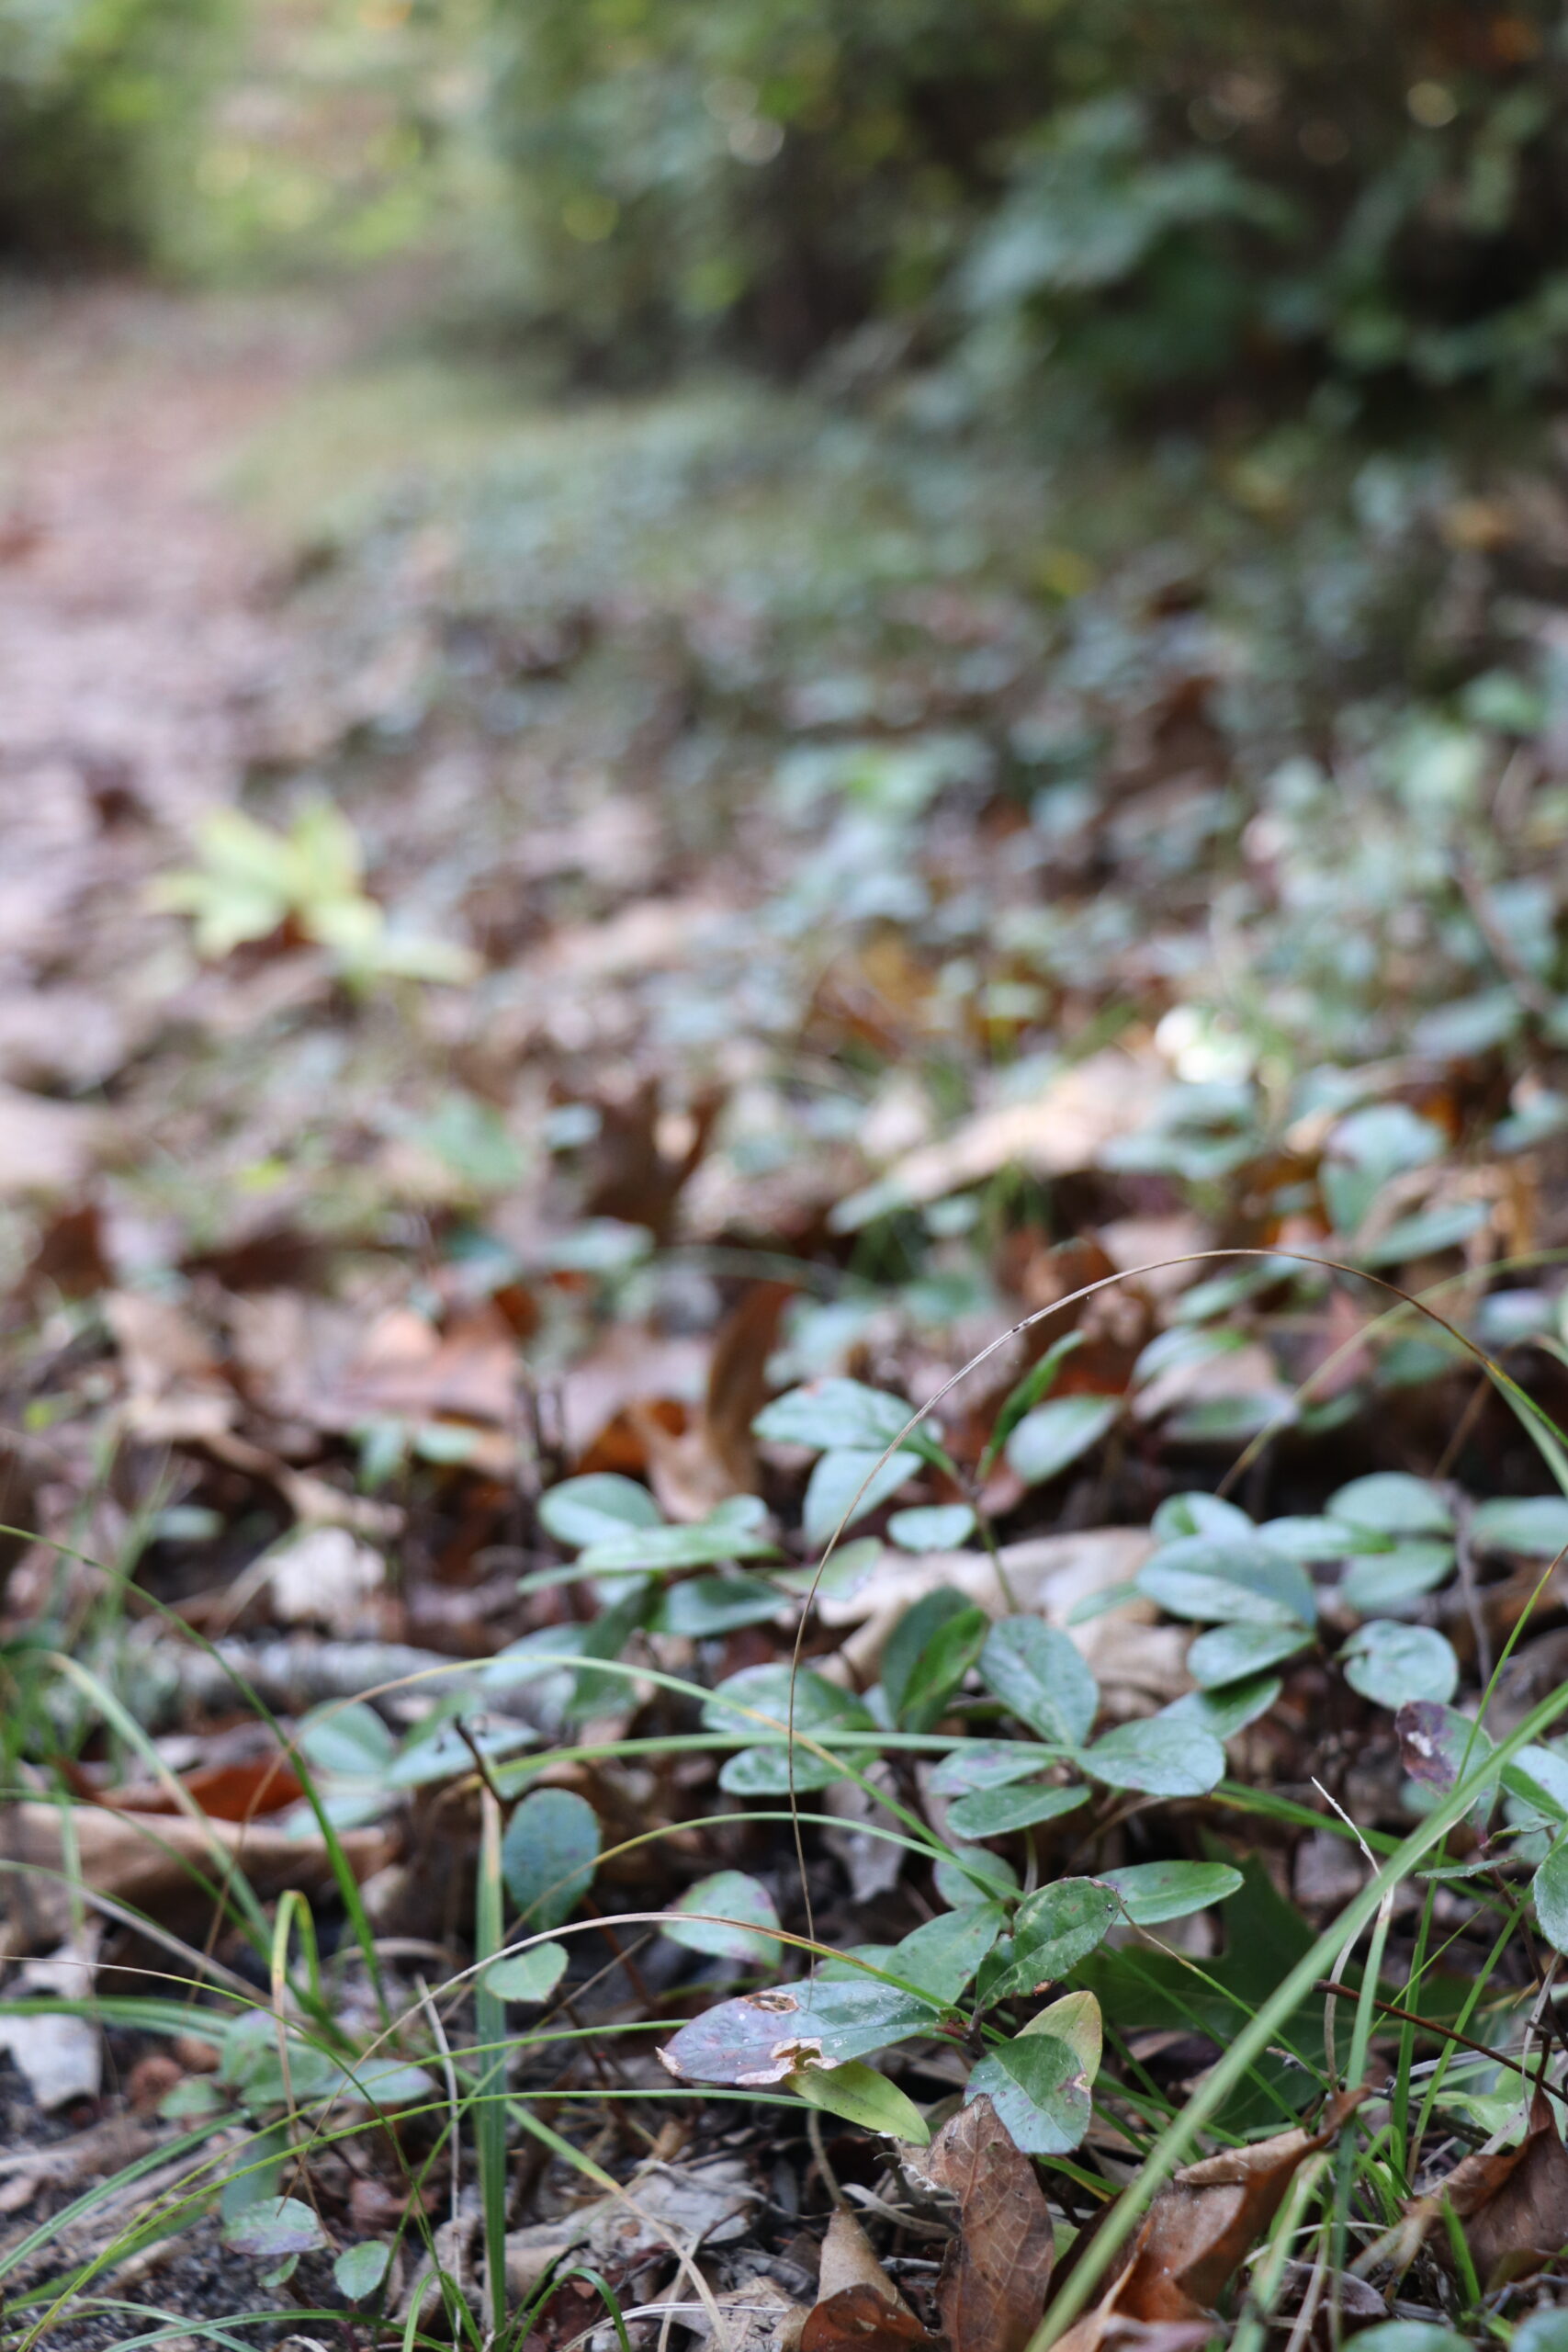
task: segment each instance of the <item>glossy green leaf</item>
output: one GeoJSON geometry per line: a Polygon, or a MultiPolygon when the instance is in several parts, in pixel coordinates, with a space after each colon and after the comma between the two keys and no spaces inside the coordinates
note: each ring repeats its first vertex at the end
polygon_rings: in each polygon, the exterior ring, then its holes
{"type": "Polygon", "coordinates": [[[958,1549],[976,1529],[976,1512],[965,1503],[908,1508],[894,1513],[886,1523],[889,1539],[902,1549],[919,1555],[958,1549]]]}
{"type": "Polygon", "coordinates": [[[557,1541],[577,1549],[624,1536],[628,1531],[654,1529],[663,1525],[661,1511],[649,1490],[637,1482],[615,1473],[594,1473],[569,1479],[547,1491],[537,1506],[540,1522],[557,1541]]]}
{"type": "Polygon", "coordinates": [[[1432,1483],[1404,1473],[1385,1472],[1360,1477],[1341,1487],[1328,1499],[1327,1513],[1357,1526],[1394,1535],[1448,1534],[1452,1527],[1452,1511],[1445,1497],[1432,1483]]]}
{"type": "Polygon", "coordinates": [[[1266,1675],[1212,1690],[1190,1691],[1159,1712],[1159,1719],[1200,1728],[1223,1743],[1242,1729],[1265,1715],[1280,1694],[1280,1679],[1266,1675]]]}
{"type": "Polygon", "coordinates": [[[1568,1497],[1557,1495],[1489,1500],[1477,1506],[1471,1522],[1471,1536],[1477,1549],[1536,1559],[1552,1559],[1568,1548],[1568,1497]]]}
{"type": "Polygon", "coordinates": [[[754,1434],[767,1442],[805,1447],[819,1452],[846,1447],[880,1453],[896,1440],[928,1455],[936,1442],[929,1421],[905,1438],[901,1434],[913,1417],[913,1408],[902,1399],[848,1378],[832,1377],[810,1383],[773,1400],[751,1422],[754,1434]]]}
{"type": "Polygon", "coordinates": [[[862,1701],[810,1667],[793,1675],[787,1662],[744,1668],[720,1684],[703,1705],[702,1721],[705,1730],[734,1731],[739,1737],[754,1740],[766,1736],[783,1739],[792,1720],[794,1731],[819,1736],[831,1727],[874,1729],[874,1717],[862,1701]]]}
{"type": "Polygon", "coordinates": [[[925,2146],[931,2137],[924,2117],[906,2094],[881,2074],[855,2061],[835,2066],[807,2068],[784,2077],[786,2086],[807,2105],[840,2117],[854,2125],[911,2145],[925,2146]]]}
{"type": "Polygon", "coordinates": [[[570,1963],[567,1948],[556,1942],[546,1942],[493,1962],[481,1978],[484,1990],[501,1999],[523,2003],[543,2002],[556,1988],[570,1963]]]}
{"type": "Polygon", "coordinates": [[[928,1785],[932,1795],[943,1798],[960,1797],[978,1790],[998,1788],[1036,1774],[1056,1759],[1055,1748],[1022,1741],[983,1741],[959,1744],[931,1768],[928,1785]]]}
{"type": "Polygon", "coordinates": [[[1085,1989],[1069,1992],[1050,2002],[1020,2030],[1022,2036],[1046,2034],[1064,2041],[1077,2056],[1089,2085],[1092,2085],[1099,2073],[1103,2054],[1103,2019],[1100,2003],[1094,1992],[1085,1989]]]}
{"type": "Polygon", "coordinates": [[[1121,1417],[1121,1399],[1083,1395],[1047,1401],[1024,1416],[1007,1440],[1004,1451],[1008,1464],[1026,1485],[1035,1486],[1052,1479],[1098,1444],[1121,1417]]]}
{"type": "Polygon", "coordinates": [[[1348,1606],[1363,1616],[1404,1610],[1441,1585],[1453,1571],[1456,1556],[1453,1544],[1438,1539],[1415,1539],[1397,1544],[1393,1549],[1380,1555],[1357,1558],[1349,1563],[1339,1584],[1340,1596],[1348,1606]]]}
{"type": "Polygon", "coordinates": [[[964,1908],[987,1896],[1007,1898],[1017,1892],[1020,1883],[1017,1872],[1009,1862],[980,1846],[957,1846],[934,1864],[933,1880],[940,1899],[955,1908],[964,1908]]]}
{"type": "Polygon", "coordinates": [[[379,2286],[389,2266],[391,2247],[382,2240],[369,2239],[345,2247],[335,2258],[333,2267],[333,2279],[341,2292],[352,2302],[363,2300],[379,2286]]]}
{"type": "Polygon", "coordinates": [[[1117,1890],[1134,1924],[1146,1926],[1191,1916],[1236,1893],[1244,1883],[1241,1872],[1224,1864],[1173,1860],[1118,1867],[1101,1872],[1102,1883],[1117,1890]]]}
{"type": "Polygon", "coordinates": [[[736,1960],[772,1962],[779,1957],[778,1916],[771,1894],[756,1878],[737,1871],[722,1871],[696,1883],[682,1895],[662,1925],[664,1933],[673,1941],[694,1951],[736,1960]]]}
{"type": "Polygon", "coordinates": [[[1550,1819],[1568,1821],[1568,1758],[1551,1748],[1532,1745],[1521,1750],[1501,1774],[1503,1786],[1513,1795],[1550,1819]]]}
{"type": "Polygon", "coordinates": [[[942,1628],[953,1620],[968,1616],[974,1606],[966,1595],[950,1586],[941,1586],[916,1600],[893,1626],[883,1647],[880,1674],[883,1692],[894,1721],[900,1719],[911,1679],[921,1657],[942,1628]]]}
{"type": "Polygon", "coordinates": [[[987,1998],[994,2000],[1039,1990],[1046,1984],[1059,1979],[1101,1942],[1121,1912],[1120,1899],[1108,1886],[1089,1878],[1069,1878],[1057,1881],[1024,1899],[1015,1917],[1010,1956],[1000,1979],[982,1985],[987,1998]]]}
{"type": "Polygon", "coordinates": [[[1310,1646],[1313,1636],[1302,1626],[1242,1623],[1220,1625],[1198,1636],[1190,1645],[1186,1660],[1188,1670],[1201,1688],[1209,1690],[1249,1678],[1310,1646]]]}
{"type": "Polygon", "coordinates": [[[715,1515],[695,1524],[631,1529],[614,1536],[595,1540],[579,1555],[578,1567],[595,1574],[625,1573],[629,1571],[667,1572],[686,1568],[720,1566],[729,1562],[774,1556],[778,1548],[754,1526],[746,1526],[736,1520],[715,1515]]]}
{"type": "Polygon", "coordinates": [[[902,1726],[917,1731],[928,1729],[937,1721],[980,1657],[990,1631],[990,1620],[979,1607],[971,1606],[946,1620],[933,1634],[919,1657],[906,1684],[897,1719],[902,1726]]]}
{"type": "Polygon", "coordinates": [[[234,2251],[270,2262],[312,2251],[327,2243],[311,2206],[291,2196],[263,2199],[247,2206],[222,2225],[223,2242],[234,2251]]]}
{"type": "Polygon", "coordinates": [[[773,1796],[818,1791],[848,1778],[853,1770],[862,1770],[872,1759],[863,1749],[852,1763],[818,1756],[796,1742],[792,1749],[788,1742],[747,1747],[727,1759],[719,1774],[719,1786],[728,1794],[750,1797],[773,1796]]]}
{"type": "Polygon", "coordinates": [[[1164,1796],[1201,1795],[1216,1786],[1225,1772],[1224,1752],[1218,1740],[1202,1728],[1164,1715],[1132,1722],[1117,1726],[1084,1753],[1080,1760],[1084,1770],[1107,1785],[1164,1796]]]}
{"type": "Polygon", "coordinates": [[[1446,1638],[1434,1630],[1387,1620],[1371,1620],[1354,1632],[1341,1652],[1346,1678],[1353,1689],[1375,1703],[1393,1709],[1420,1699],[1445,1702],[1452,1698],[1461,1679],[1457,1657],[1446,1638]]]}
{"type": "Polygon", "coordinates": [[[855,1524],[897,1493],[923,1466],[918,1454],[903,1449],[883,1461],[874,1451],[839,1448],[823,1453],[813,1468],[803,1504],[803,1530],[807,1542],[816,1546],[827,1543],[841,1524],[855,1524]]]}
{"type": "Polygon", "coordinates": [[[956,2003],[1005,1926],[1005,1914],[998,1902],[978,1902],[948,1911],[921,1925],[891,1949],[884,1964],[888,1973],[904,1980],[942,2005],[956,2003]]]}
{"type": "Polygon", "coordinates": [[[978,1465],[977,1476],[983,1484],[1012,1432],[1028,1412],[1047,1396],[1066,1358],[1084,1343],[1086,1334],[1073,1330],[1055,1341],[1038,1361],[1022,1374],[999,1408],[991,1436],[978,1465]]]}
{"type": "Polygon", "coordinates": [[[781,1594],[756,1577],[698,1577],[671,1586],[659,1600],[650,1621],[654,1630],[694,1639],[709,1638],[747,1625],[767,1622],[789,1605],[781,1594]]]}
{"type": "Polygon", "coordinates": [[[964,2096],[966,2103],[984,2093],[1017,2145],[1027,2154],[1058,2155],[1079,2146],[1092,2117],[1092,2096],[1078,2052],[1055,2035],[1021,2035],[992,2048],[974,2067],[964,2096]]]}
{"type": "Polygon", "coordinates": [[[546,1931],[563,1924],[591,1887],[600,1849],[599,1825],[592,1806],[575,1792],[546,1787],[530,1792],[514,1809],[502,1844],[502,1866],[508,1892],[526,1927],[546,1931]]]}
{"type": "Polygon", "coordinates": [[[1003,1619],[993,1627],[979,1656],[979,1673],[987,1689],[1017,1717],[1046,1739],[1074,1747],[1088,1736],[1098,1711],[1099,1692],[1094,1677],[1070,1636],[1033,1617],[1017,1616],[1003,1619]]]}
{"type": "Polygon", "coordinates": [[[1558,1951],[1568,1952],[1568,1839],[1560,1838],[1536,1872],[1530,1890],[1541,1932],[1558,1951]]]}
{"type": "Polygon", "coordinates": [[[1087,1802],[1090,1792],[1082,1785],[1065,1787],[1029,1783],[976,1791],[953,1802],[947,1816],[951,1829],[964,1838],[987,1839],[1040,1825],[1076,1809],[1087,1802]]]}

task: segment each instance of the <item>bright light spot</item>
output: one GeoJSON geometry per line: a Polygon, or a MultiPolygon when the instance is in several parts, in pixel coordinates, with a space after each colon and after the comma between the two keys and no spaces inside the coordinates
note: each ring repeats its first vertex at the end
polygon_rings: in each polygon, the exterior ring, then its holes
{"type": "Polygon", "coordinates": [[[1442,83],[1423,79],[1407,91],[1406,103],[1408,113],[1420,127],[1431,129],[1443,128],[1453,121],[1459,110],[1457,102],[1451,91],[1442,83]]]}
{"type": "Polygon", "coordinates": [[[784,130],[777,122],[765,117],[751,117],[734,123],[728,131],[727,143],[732,155],[739,161],[752,165],[765,164],[778,156],[784,142],[784,130]]]}

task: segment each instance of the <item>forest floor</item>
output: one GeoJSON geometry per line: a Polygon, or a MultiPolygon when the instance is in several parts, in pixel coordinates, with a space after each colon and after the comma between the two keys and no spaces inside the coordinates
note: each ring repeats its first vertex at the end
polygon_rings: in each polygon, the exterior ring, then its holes
{"type": "Polygon", "coordinates": [[[0,2340],[9,2346],[273,2341],[817,2352],[1182,2346],[1506,2341],[1550,2352],[1568,2209],[1559,1953],[1568,1948],[1568,480],[1545,439],[1525,465],[1413,435],[1394,452],[1295,425],[1124,441],[957,439],[917,382],[790,393],[720,379],[635,398],[542,396],[501,360],[457,359],[370,304],[202,300],[113,287],[0,303],[0,2340]]]}

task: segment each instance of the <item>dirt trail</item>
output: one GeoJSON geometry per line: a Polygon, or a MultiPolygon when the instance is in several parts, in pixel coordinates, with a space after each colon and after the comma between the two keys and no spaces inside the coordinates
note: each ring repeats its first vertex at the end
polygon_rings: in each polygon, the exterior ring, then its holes
{"type": "Polygon", "coordinates": [[[0,1079],[52,1089],[89,1083],[113,1066],[112,1016],[102,992],[125,975],[111,937],[126,926],[104,919],[136,884],[158,840],[235,787],[246,759],[257,701],[286,662],[287,633],[267,593],[265,555],[216,485],[237,449],[321,358],[321,340],[272,312],[190,304],[135,289],[96,289],[66,296],[0,298],[0,1079]]]}

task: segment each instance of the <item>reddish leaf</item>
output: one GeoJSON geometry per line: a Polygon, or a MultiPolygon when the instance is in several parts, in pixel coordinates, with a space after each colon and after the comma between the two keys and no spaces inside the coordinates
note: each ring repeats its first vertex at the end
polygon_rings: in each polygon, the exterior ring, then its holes
{"type": "Polygon", "coordinates": [[[912,2347],[927,2347],[935,2352],[932,2341],[910,2312],[884,2300],[871,2285],[863,2283],[846,2288],[816,2305],[804,2322],[800,2341],[801,2352],[912,2352],[912,2347]]]}

